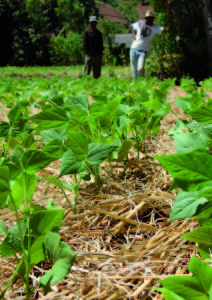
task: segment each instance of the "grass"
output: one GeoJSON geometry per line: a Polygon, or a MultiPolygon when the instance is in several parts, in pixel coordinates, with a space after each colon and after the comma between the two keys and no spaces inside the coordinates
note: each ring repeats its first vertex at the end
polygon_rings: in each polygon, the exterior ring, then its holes
{"type": "MultiPolygon", "coordinates": [[[[80,65],[82,66],[52,67],[1,67],[0,70],[0,78],[3,77],[22,77],[26,78],[35,77],[45,77],[62,76],[79,77],[83,76],[84,72],[84,65],[80,65]]],[[[102,76],[107,76],[111,77],[112,76],[116,77],[118,76],[130,78],[131,76],[131,71],[129,66],[123,67],[122,66],[114,67],[103,66],[102,69],[102,76]]]]}

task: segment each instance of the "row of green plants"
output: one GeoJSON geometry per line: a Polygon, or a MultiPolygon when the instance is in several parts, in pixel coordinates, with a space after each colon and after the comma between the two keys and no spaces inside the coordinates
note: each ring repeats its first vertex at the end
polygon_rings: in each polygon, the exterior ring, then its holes
{"type": "MultiPolygon", "coordinates": [[[[1,300],[18,273],[22,278],[27,300],[39,285],[47,292],[51,290],[51,285],[63,279],[69,272],[77,253],[73,253],[68,245],[60,241],[59,231],[65,212],[49,202],[46,207],[33,204],[31,200],[35,191],[38,180],[46,180],[61,189],[74,214],[77,214],[77,201],[81,180],[89,181],[93,177],[97,190],[101,183],[101,165],[104,160],[109,163],[115,159],[125,164],[125,172],[129,163],[128,153],[133,146],[139,159],[140,152],[145,152],[145,141],[158,132],[162,118],[171,110],[170,104],[165,102],[169,89],[173,83],[172,79],[162,82],[152,79],[142,79],[134,83],[126,80],[112,78],[96,81],[89,78],[83,78],[78,80],[53,78],[45,81],[41,79],[30,81],[19,79],[15,82],[9,78],[1,81],[0,89],[9,110],[7,114],[8,120],[0,122],[1,154],[0,179],[0,208],[4,209],[6,204],[16,215],[16,224],[9,230],[4,222],[0,221],[0,232],[6,236],[0,246],[2,257],[15,256],[17,267],[0,297],[1,300]],[[51,259],[53,263],[52,269],[39,278],[36,286],[30,286],[30,273],[34,266],[44,259],[51,259]],[[61,159],[60,172],[58,177],[42,177],[37,173],[53,162],[61,159]],[[66,175],[73,176],[73,185],[66,184],[61,178],[66,175]],[[74,201],[72,204],[66,193],[67,189],[74,192],[74,201]],[[30,110],[38,112],[32,115],[30,110]],[[39,144],[43,150],[37,150],[39,144]],[[83,86],[87,93],[81,91],[83,86]]],[[[175,101],[189,117],[189,121],[179,119],[176,128],[169,130],[174,137],[177,154],[156,158],[174,178],[171,189],[181,188],[172,211],[171,220],[194,217],[202,226],[183,236],[190,241],[198,242],[200,254],[204,260],[210,259],[210,251],[211,245],[210,232],[212,208],[210,198],[212,182],[210,146],[211,142],[211,100],[203,89],[211,87],[211,80],[203,81],[200,91],[193,80],[185,78],[180,85],[187,93],[186,97],[180,97],[175,101]]],[[[167,278],[160,283],[165,287],[161,291],[166,299],[197,299],[199,294],[201,299],[210,299],[208,285],[211,268],[209,264],[194,257],[190,260],[189,269],[195,276],[183,276],[167,278]]]]}
{"type": "Polygon", "coordinates": [[[187,93],[185,97],[180,97],[175,100],[176,104],[183,109],[184,113],[189,117],[185,120],[179,119],[175,127],[169,131],[170,136],[173,136],[176,153],[171,155],[155,157],[160,163],[173,177],[173,181],[169,191],[178,188],[179,192],[175,200],[171,215],[170,221],[180,220],[190,218],[194,218],[198,223],[195,229],[181,236],[185,240],[198,244],[198,252],[200,257],[192,256],[189,262],[188,271],[193,275],[180,275],[169,277],[159,281],[163,288],[157,288],[163,295],[164,299],[169,300],[177,300],[212,299],[212,271],[211,260],[212,238],[212,161],[211,153],[212,131],[212,100],[204,91],[205,88],[211,88],[212,80],[210,79],[201,83],[201,87],[199,90],[192,79],[186,78],[181,81],[181,86],[187,93]]]}
{"type": "Polygon", "coordinates": [[[0,122],[1,153],[0,176],[0,208],[4,209],[6,205],[15,214],[16,223],[10,230],[4,222],[0,221],[0,233],[5,236],[0,246],[1,255],[6,258],[14,256],[17,262],[17,267],[0,296],[2,300],[17,273],[22,279],[27,300],[35,292],[37,287],[41,286],[47,292],[51,291],[51,285],[65,278],[70,270],[77,253],[73,253],[69,246],[60,240],[59,232],[65,209],[60,209],[49,201],[46,206],[35,205],[31,202],[38,180],[43,180],[51,183],[60,188],[73,212],[73,214],[77,214],[77,201],[81,180],[89,181],[93,177],[97,190],[101,183],[101,165],[103,161],[110,162],[115,159],[126,164],[127,169],[128,160],[128,153],[131,146],[136,149],[138,158],[140,152],[145,150],[145,140],[158,132],[162,118],[170,111],[170,105],[164,102],[172,81],[160,83],[158,87],[146,89],[147,82],[142,86],[138,86],[128,81],[113,79],[100,81],[94,86],[94,80],[83,78],[78,80],[66,79],[62,81],[57,78],[51,79],[45,81],[40,79],[36,82],[19,79],[15,82],[9,78],[2,80],[0,88],[8,109],[7,120],[0,122]],[[51,259],[53,264],[52,269],[39,278],[36,285],[31,286],[30,273],[35,265],[45,259],[51,259]],[[59,176],[55,177],[51,176],[45,177],[40,176],[38,172],[42,170],[52,162],[62,159],[59,176]],[[62,179],[64,175],[72,176],[73,184],[69,185],[62,179]],[[66,191],[73,191],[75,200],[72,204],[66,191]],[[81,93],[82,86],[87,90],[89,94],[81,93]],[[91,105],[88,94],[93,96],[91,105]],[[37,113],[31,114],[31,110],[36,110],[37,113]],[[106,84],[108,92],[105,96],[106,84]]]}

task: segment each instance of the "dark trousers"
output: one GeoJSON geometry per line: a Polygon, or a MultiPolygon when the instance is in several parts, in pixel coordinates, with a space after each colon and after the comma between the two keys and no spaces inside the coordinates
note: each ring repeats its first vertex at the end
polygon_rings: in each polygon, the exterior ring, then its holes
{"type": "Polygon", "coordinates": [[[84,73],[85,75],[89,75],[91,71],[92,67],[93,69],[93,78],[99,78],[101,76],[101,72],[102,56],[100,55],[86,55],[85,58],[85,69],[84,73]]]}

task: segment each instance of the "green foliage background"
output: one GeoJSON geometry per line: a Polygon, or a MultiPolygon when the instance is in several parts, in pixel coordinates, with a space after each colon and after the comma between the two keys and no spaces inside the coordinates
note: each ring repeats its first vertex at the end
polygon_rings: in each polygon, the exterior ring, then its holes
{"type": "Polygon", "coordinates": [[[11,65],[21,66],[26,65],[50,65],[51,63],[49,49],[52,42],[53,46],[53,49],[56,42],[53,41],[55,36],[67,37],[70,31],[80,34],[86,27],[89,15],[94,14],[98,16],[99,13],[94,0],[17,0],[2,0],[0,4],[0,37],[3,45],[0,50],[0,66],[11,65]]]}
{"type": "Polygon", "coordinates": [[[202,7],[200,5],[198,0],[189,1],[183,0],[173,0],[169,1],[157,0],[151,0],[150,3],[156,13],[157,20],[157,24],[170,30],[168,34],[160,36],[156,36],[153,43],[152,48],[154,52],[153,56],[149,59],[153,61],[152,69],[160,71],[162,76],[166,76],[169,74],[173,76],[180,77],[184,75],[189,75],[199,81],[206,77],[208,72],[207,67],[208,63],[207,50],[207,42],[205,26],[202,7]]]}

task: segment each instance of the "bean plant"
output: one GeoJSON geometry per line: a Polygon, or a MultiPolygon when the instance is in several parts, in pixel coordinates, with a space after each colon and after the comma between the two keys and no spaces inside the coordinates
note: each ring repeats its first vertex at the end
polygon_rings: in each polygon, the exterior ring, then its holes
{"type": "MultiPolygon", "coordinates": [[[[212,127],[211,100],[205,101],[204,82],[199,92],[192,80],[186,78],[182,80],[182,86],[187,93],[185,98],[180,97],[175,101],[184,111],[189,117],[189,121],[179,120],[176,127],[170,130],[169,134],[174,137],[174,142],[177,153],[165,156],[159,156],[155,157],[169,173],[173,176],[173,180],[170,191],[179,187],[180,190],[175,200],[171,215],[170,221],[189,218],[194,218],[200,225],[190,232],[182,235],[182,238],[198,244],[198,250],[200,258],[193,256],[190,260],[188,267],[191,276],[180,275],[169,277],[159,281],[163,288],[155,288],[163,294],[164,299],[188,300],[201,299],[211,299],[212,291],[212,270],[211,261],[212,239],[212,183],[211,130],[212,127]]],[[[207,80],[207,86],[212,82],[207,80]]]]}
{"type": "Polygon", "coordinates": [[[55,283],[61,280],[68,274],[70,269],[77,254],[72,252],[69,246],[60,241],[60,237],[58,233],[63,219],[64,209],[56,209],[49,205],[45,207],[33,204],[29,204],[35,191],[37,181],[35,173],[42,169],[52,161],[51,157],[47,156],[44,152],[36,150],[27,150],[20,155],[18,159],[17,155],[12,156],[10,161],[3,162],[0,168],[0,208],[3,209],[7,203],[10,210],[14,212],[16,220],[16,224],[9,230],[4,222],[0,221],[0,231],[5,237],[0,246],[1,255],[6,258],[14,256],[17,262],[17,267],[0,296],[0,299],[3,299],[5,294],[13,281],[16,275],[20,275],[23,281],[26,298],[27,300],[38,286],[42,286],[45,291],[51,291],[51,284],[55,283]],[[40,278],[35,286],[30,286],[30,273],[34,266],[44,259],[51,259],[53,264],[53,268],[40,278]]]}

